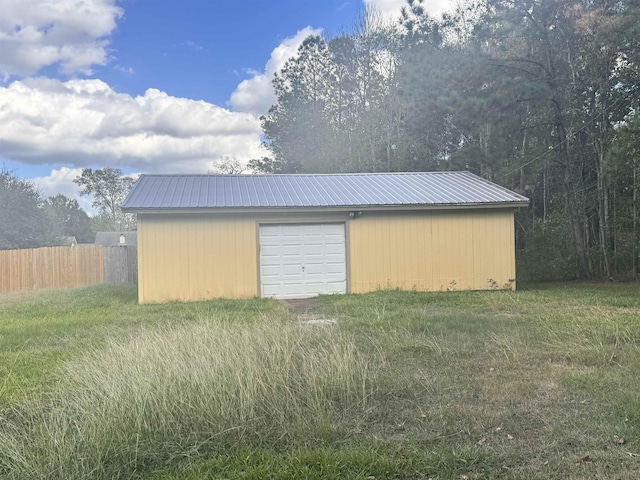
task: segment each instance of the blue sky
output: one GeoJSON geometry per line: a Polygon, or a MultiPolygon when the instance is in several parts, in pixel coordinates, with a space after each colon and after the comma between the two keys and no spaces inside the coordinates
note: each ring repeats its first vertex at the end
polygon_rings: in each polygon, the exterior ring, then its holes
{"type": "Polygon", "coordinates": [[[120,4],[125,8],[125,14],[112,38],[112,44],[119,66],[133,69],[134,75],[124,75],[109,66],[98,71],[98,75],[109,84],[134,94],[143,94],[146,89],[153,86],[172,95],[204,100],[219,105],[225,105],[230,95],[241,80],[251,76],[246,71],[262,71],[273,49],[286,39],[305,27],[322,28],[329,35],[339,33],[356,19],[363,6],[360,2],[339,0],[233,1],[190,0],[183,2],[184,8],[176,10],[174,2],[151,0],[128,0],[120,4]]]}
{"type": "MultiPolygon", "coordinates": [[[[399,13],[405,0],[148,0],[0,0],[0,164],[24,178],[34,179],[45,196],[62,193],[79,199],[77,187],[71,182],[83,167],[117,166],[128,173],[207,172],[215,161],[231,156],[243,161],[266,154],[260,146],[260,117],[274,101],[271,79],[308,34],[321,34],[330,37],[351,29],[365,8],[375,8],[391,22],[399,13]]],[[[436,14],[446,9],[453,0],[425,0],[426,7],[436,14]]],[[[88,199],[81,199],[82,206],[88,207],[88,199]]]]}

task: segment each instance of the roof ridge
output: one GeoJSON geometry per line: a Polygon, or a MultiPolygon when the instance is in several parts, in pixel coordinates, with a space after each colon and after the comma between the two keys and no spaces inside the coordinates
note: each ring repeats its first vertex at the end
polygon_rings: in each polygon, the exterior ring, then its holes
{"type": "Polygon", "coordinates": [[[399,172],[359,172],[337,173],[284,173],[234,174],[212,173],[201,173],[197,174],[183,173],[172,173],[150,174],[144,173],[139,176],[152,177],[238,177],[242,178],[255,177],[279,177],[283,176],[294,177],[334,176],[357,176],[400,175],[416,175],[457,174],[464,174],[468,173],[474,175],[467,170],[456,170],[454,171],[433,171],[399,172]]]}

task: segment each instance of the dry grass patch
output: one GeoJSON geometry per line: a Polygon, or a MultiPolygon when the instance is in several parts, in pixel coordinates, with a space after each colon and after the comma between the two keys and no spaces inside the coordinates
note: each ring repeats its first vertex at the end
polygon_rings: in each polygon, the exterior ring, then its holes
{"type": "Polygon", "coordinates": [[[214,319],[172,327],[138,329],[129,339],[112,341],[65,366],[60,376],[64,393],[44,407],[33,412],[28,404],[13,412],[14,422],[0,435],[0,476],[9,479],[48,479],[127,478],[145,466],[167,463],[178,457],[190,457],[204,451],[217,451],[236,445],[268,445],[313,442],[332,437],[340,431],[340,421],[346,417],[357,419],[369,408],[379,363],[373,355],[360,353],[348,334],[330,329],[310,329],[273,316],[263,318],[256,324],[226,325],[214,319]]]}

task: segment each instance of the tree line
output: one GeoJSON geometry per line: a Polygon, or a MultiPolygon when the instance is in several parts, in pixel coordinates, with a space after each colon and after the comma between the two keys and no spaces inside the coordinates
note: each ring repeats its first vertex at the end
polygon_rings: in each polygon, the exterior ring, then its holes
{"type": "Polygon", "coordinates": [[[531,279],[622,278],[638,275],[638,195],[640,187],[640,0],[465,0],[454,11],[438,19],[429,16],[421,0],[409,0],[396,26],[383,23],[375,13],[367,12],[354,31],[329,38],[311,36],[302,43],[295,58],[290,59],[273,80],[278,102],[261,118],[265,144],[271,156],[252,160],[249,165],[256,171],[271,173],[422,171],[466,169],[530,197],[530,207],[516,213],[516,236],[519,276],[531,279]]]}
{"type": "Polygon", "coordinates": [[[121,213],[120,206],[135,181],[131,178],[123,175],[121,170],[112,168],[94,169],[86,168],[73,182],[82,187],[81,195],[92,195],[92,206],[99,212],[91,218],[80,206],[77,201],[61,194],[44,198],[34,183],[28,180],[21,179],[11,172],[4,170],[0,172],[0,250],[7,249],[33,248],[60,244],[62,239],[73,236],[78,243],[94,243],[96,231],[118,231],[135,229],[135,216],[121,213]]]}

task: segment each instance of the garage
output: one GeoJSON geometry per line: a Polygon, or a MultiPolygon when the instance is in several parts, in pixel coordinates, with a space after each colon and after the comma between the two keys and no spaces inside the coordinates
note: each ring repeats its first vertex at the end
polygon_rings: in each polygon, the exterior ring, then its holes
{"type": "Polygon", "coordinates": [[[343,294],[347,292],[346,273],[345,223],[320,224],[296,224],[260,225],[259,232],[261,296],[283,299],[306,298],[323,294],[343,294]]]}
{"type": "Polygon", "coordinates": [[[335,174],[203,175],[141,175],[122,206],[122,211],[137,214],[138,242],[138,297],[140,303],[262,297],[296,299],[328,294],[356,294],[388,289],[419,291],[516,289],[514,209],[528,205],[528,199],[469,172],[458,172],[414,172],[335,174]]]}

